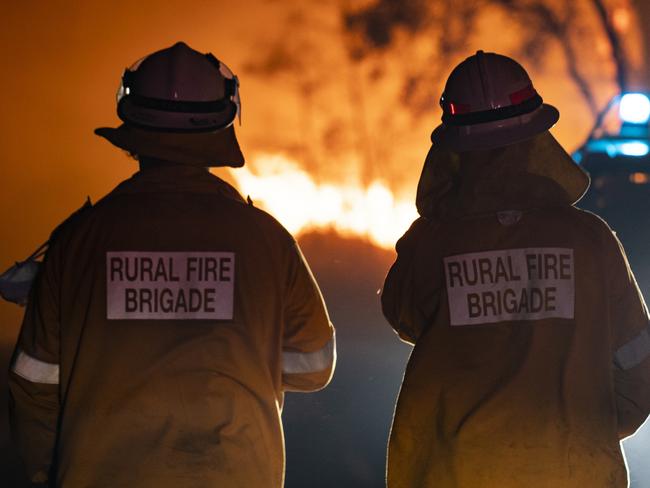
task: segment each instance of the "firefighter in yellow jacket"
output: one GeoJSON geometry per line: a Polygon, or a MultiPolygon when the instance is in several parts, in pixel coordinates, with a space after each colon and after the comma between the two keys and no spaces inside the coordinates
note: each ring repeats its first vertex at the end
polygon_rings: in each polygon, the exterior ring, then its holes
{"type": "Polygon", "coordinates": [[[141,170],[93,206],[85,207],[56,230],[30,298],[10,371],[12,428],[32,481],[65,487],[282,487],[284,472],[284,449],[281,416],[284,391],[317,391],[329,382],[335,363],[334,334],[319,289],[294,239],[276,220],[243,200],[236,190],[207,171],[206,166],[242,166],[244,162],[232,125],[239,112],[239,85],[231,71],[211,54],[203,54],[181,43],[143,58],[124,73],[118,97],[118,113],[124,124],[117,129],[99,128],[96,133],[138,157],[141,170]]]}
{"type": "Polygon", "coordinates": [[[548,488],[627,487],[627,475],[619,440],[634,433],[650,413],[650,342],[648,312],[620,243],[604,221],[572,206],[588,188],[588,178],[547,131],[560,117],[555,108],[542,102],[523,67],[508,57],[479,51],[452,70],[442,98],[443,122],[432,134],[432,144],[418,188],[417,204],[420,217],[397,244],[398,258],[388,274],[382,299],[384,313],[402,339],[414,345],[399,396],[389,444],[387,477],[389,487],[484,488],[548,488]]]}

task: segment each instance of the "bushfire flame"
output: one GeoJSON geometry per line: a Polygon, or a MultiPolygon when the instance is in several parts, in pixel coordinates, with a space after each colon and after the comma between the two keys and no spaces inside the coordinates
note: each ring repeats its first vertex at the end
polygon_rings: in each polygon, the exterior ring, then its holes
{"type": "Polygon", "coordinates": [[[240,191],[252,199],[256,205],[272,214],[294,235],[313,230],[333,229],[342,236],[365,238],[381,248],[392,248],[397,240],[407,229],[417,215],[414,203],[405,199],[397,199],[387,185],[381,181],[376,180],[367,185],[362,185],[356,177],[342,183],[319,183],[294,160],[279,154],[260,154],[253,158],[250,165],[231,172],[240,191]]]}

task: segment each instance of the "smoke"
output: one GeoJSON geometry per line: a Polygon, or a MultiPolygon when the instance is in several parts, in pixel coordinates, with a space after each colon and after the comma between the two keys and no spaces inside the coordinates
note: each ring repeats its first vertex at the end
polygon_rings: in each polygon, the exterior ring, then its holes
{"type": "Polygon", "coordinates": [[[360,9],[356,11],[352,9],[343,12],[343,19],[346,30],[358,34],[362,42],[350,48],[350,54],[353,59],[362,59],[368,50],[385,48],[392,43],[395,30],[400,28],[412,34],[420,32],[426,24],[430,13],[428,2],[421,0],[380,0],[375,3],[360,9]]]}
{"type": "Polygon", "coordinates": [[[491,50],[515,57],[528,69],[539,92],[567,114],[557,128],[556,136],[570,149],[581,143],[591,126],[595,113],[616,90],[617,68],[597,13],[590,1],[568,2],[557,0],[468,0],[463,2],[411,0],[333,1],[311,3],[285,2],[272,31],[260,32],[254,50],[244,57],[244,86],[263,80],[268,98],[262,102],[261,111],[272,102],[282,101],[269,118],[271,123],[253,128],[252,147],[267,152],[277,152],[297,161],[319,182],[331,183],[356,178],[364,185],[381,180],[401,197],[410,198],[429,144],[428,137],[440,117],[438,102],[447,75],[453,66],[478,49],[491,50]],[[596,46],[595,52],[585,57],[580,51],[585,44],[596,46]]]}

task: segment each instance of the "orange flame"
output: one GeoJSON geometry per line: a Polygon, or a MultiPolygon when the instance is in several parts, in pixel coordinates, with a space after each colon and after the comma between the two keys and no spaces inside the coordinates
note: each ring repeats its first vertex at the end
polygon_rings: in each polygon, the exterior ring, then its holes
{"type": "Polygon", "coordinates": [[[396,199],[387,185],[377,180],[364,187],[354,178],[342,184],[318,183],[293,160],[278,154],[260,154],[252,159],[250,167],[257,169],[254,173],[247,166],[231,173],[242,193],[251,197],[256,205],[272,214],[294,235],[317,229],[333,229],[343,236],[353,236],[365,238],[379,247],[391,248],[417,216],[414,204],[407,200],[396,199]]]}

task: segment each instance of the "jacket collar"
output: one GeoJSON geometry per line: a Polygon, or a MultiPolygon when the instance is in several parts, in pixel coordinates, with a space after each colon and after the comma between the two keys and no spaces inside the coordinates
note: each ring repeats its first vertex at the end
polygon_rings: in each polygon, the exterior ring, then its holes
{"type": "Polygon", "coordinates": [[[504,172],[482,177],[476,174],[464,175],[457,191],[451,198],[449,205],[450,215],[459,216],[487,213],[492,213],[505,210],[524,210],[561,206],[570,206],[572,202],[569,196],[558,183],[546,177],[524,172],[511,173],[504,172]]]}
{"type": "Polygon", "coordinates": [[[114,191],[114,193],[170,192],[216,193],[230,199],[244,203],[245,201],[236,189],[228,183],[212,174],[205,168],[179,164],[145,169],[137,172],[130,178],[121,183],[114,191]]]}

